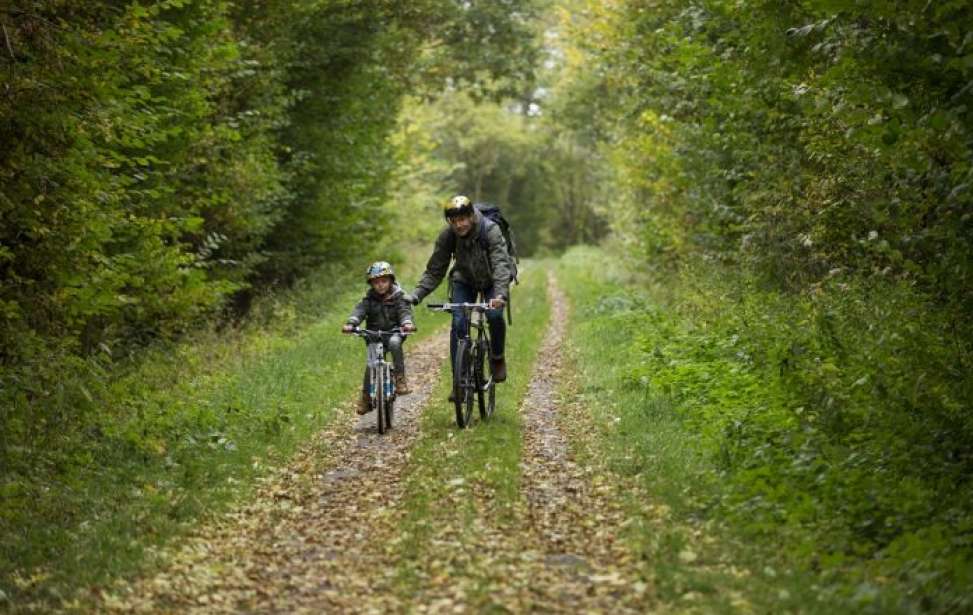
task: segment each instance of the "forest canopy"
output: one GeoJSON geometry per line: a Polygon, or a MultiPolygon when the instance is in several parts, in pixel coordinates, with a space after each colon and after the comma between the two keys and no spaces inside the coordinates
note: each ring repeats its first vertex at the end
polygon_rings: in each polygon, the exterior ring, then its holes
{"type": "MultiPolygon", "coordinates": [[[[180,332],[248,287],[294,279],[319,263],[351,254],[384,230],[383,215],[393,158],[387,138],[397,119],[402,95],[473,85],[482,97],[508,93],[530,78],[534,45],[531,2],[280,0],[232,3],[221,0],[169,0],[161,2],[70,2],[46,0],[7,3],[0,13],[3,29],[0,153],[0,278],[0,343],[8,377],[20,366],[45,364],[53,354],[121,353],[134,344],[180,332]]],[[[39,379],[36,394],[50,385],[39,379]]]]}

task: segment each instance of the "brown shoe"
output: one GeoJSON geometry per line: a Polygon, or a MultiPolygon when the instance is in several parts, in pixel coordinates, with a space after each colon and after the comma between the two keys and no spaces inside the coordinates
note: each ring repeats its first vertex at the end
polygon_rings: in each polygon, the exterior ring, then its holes
{"type": "Polygon", "coordinates": [[[407,395],[413,393],[404,374],[396,374],[395,379],[396,395],[407,395]]]}
{"type": "Polygon", "coordinates": [[[358,415],[363,415],[367,414],[372,410],[371,405],[370,398],[363,396],[360,397],[356,406],[356,411],[358,415]]]}
{"type": "Polygon", "coordinates": [[[506,372],[505,359],[502,357],[498,357],[494,358],[491,358],[491,373],[492,373],[494,382],[504,382],[506,379],[506,372]]]}

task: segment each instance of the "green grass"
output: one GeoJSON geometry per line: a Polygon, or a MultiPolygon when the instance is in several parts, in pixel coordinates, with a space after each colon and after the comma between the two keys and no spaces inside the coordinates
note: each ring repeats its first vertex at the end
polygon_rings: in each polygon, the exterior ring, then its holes
{"type": "MultiPolygon", "coordinates": [[[[358,338],[342,336],[338,329],[365,288],[358,271],[364,264],[352,273],[323,272],[292,292],[264,299],[245,328],[224,330],[204,329],[183,343],[147,350],[136,363],[105,372],[100,380],[82,382],[91,404],[83,431],[48,437],[58,448],[24,447],[4,471],[0,507],[0,606],[12,610],[44,610],[75,595],[78,589],[102,587],[116,576],[131,574],[155,565],[152,550],[174,539],[205,515],[218,512],[248,494],[255,478],[286,459],[309,435],[332,420],[337,407],[352,397],[359,386],[364,350],[358,338]]],[[[434,316],[417,310],[420,339],[442,325],[434,316]]],[[[415,279],[416,266],[403,268],[410,283],[415,279]]]]}
{"type": "Polygon", "coordinates": [[[514,325],[508,328],[506,355],[508,370],[508,382],[497,386],[497,410],[490,420],[482,423],[477,419],[469,429],[457,429],[453,407],[446,401],[451,381],[448,366],[443,365],[443,375],[421,420],[421,435],[410,457],[405,500],[401,505],[404,513],[399,540],[395,545],[399,584],[397,590],[407,600],[448,558],[465,552],[469,557],[459,557],[448,564],[451,583],[471,583],[476,588],[469,597],[472,605],[488,601],[492,586],[504,580],[491,576],[491,571],[477,566],[477,518],[496,525],[511,520],[519,497],[521,440],[521,421],[518,411],[528,385],[537,351],[549,313],[546,297],[545,267],[535,262],[524,267],[521,278],[524,283],[513,289],[514,325]],[[462,530],[454,553],[443,553],[433,542],[437,534],[449,528],[462,530]],[[459,485],[466,495],[456,500],[449,497],[459,485]]]}
{"type": "Polygon", "coordinates": [[[942,424],[935,409],[962,398],[964,385],[947,366],[935,367],[946,355],[934,317],[919,310],[910,295],[891,284],[873,290],[844,286],[806,299],[760,288],[742,276],[716,268],[657,273],[650,279],[633,273],[603,250],[581,248],[570,251],[559,264],[560,276],[575,308],[571,342],[585,400],[597,425],[593,454],[620,475],[639,482],[649,496],[628,502],[633,515],[642,517],[631,537],[650,568],[664,600],[697,605],[706,611],[735,611],[750,603],[762,611],[953,612],[968,607],[971,572],[968,545],[968,486],[957,478],[958,464],[925,444],[933,432],[947,450],[965,450],[955,433],[929,431],[942,424]],[[942,396],[932,401],[924,392],[935,388],[942,396]],[[663,516],[645,513],[665,505],[663,516]]]}
{"type": "Polygon", "coordinates": [[[626,506],[633,520],[627,538],[641,558],[661,600],[691,612],[744,612],[751,608],[761,612],[825,612],[829,607],[812,585],[786,560],[770,550],[752,546],[747,538],[729,530],[712,506],[720,497],[723,478],[714,466],[712,454],[701,434],[709,425],[691,420],[672,395],[649,388],[641,373],[647,359],[640,340],[651,330],[663,332],[672,323],[649,294],[639,290],[635,280],[598,249],[572,249],[559,264],[558,275],[574,309],[570,331],[571,362],[578,373],[579,389],[566,394],[579,396],[594,425],[590,439],[581,446],[592,461],[602,463],[624,480],[634,480],[642,488],[629,497],[626,506]]]}

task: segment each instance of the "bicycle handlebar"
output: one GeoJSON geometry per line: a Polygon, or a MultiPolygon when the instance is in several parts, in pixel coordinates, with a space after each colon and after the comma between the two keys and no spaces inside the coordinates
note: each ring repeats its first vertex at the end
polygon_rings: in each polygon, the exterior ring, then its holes
{"type": "Polygon", "coordinates": [[[464,302],[460,303],[427,304],[427,307],[432,310],[446,312],[455,309],[469,309],[475,311],[483,311],[491,309],[489,303],[475,303],[464,302]]]}
{"type": "Polygon", "coordinates": [[[390,337],[394,335],[402,335],[404,338],[414,332],[412,331],[405,331],[398,327],[387,331],[362,329],[356,326],[350,331],[344,333],[354,335],[362,337],[390,337]]]}

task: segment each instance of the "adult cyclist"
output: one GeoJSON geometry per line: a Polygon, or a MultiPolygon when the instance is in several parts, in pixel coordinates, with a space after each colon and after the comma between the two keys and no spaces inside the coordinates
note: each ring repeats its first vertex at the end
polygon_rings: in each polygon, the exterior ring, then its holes
{"type": "MultiPolygon", "coordinates": [[[[418,303],[437,288],[447,273],[450,263],[454,262],[449,278],[451,302],[475,302],[480,294],[489,303],[490,309],[486,311],[491,335],[491,371],[495,382],[503,382],[506,378],[506,367],[504,357],[506,326],[503,316],[503,309],[509,296],[509,286],[511,274],[506,244],[500,227],[477,211],[468,197],[458,194],[444,205],[444,217],[448,225],[439,234],[425,270],[412,295],[413,303],[418,303]]],[[[450,347],[451,365],[454,365],[458,336],[468,330],[467,318],[462,311],[454,310],[452,316],[450,347]]]]}

